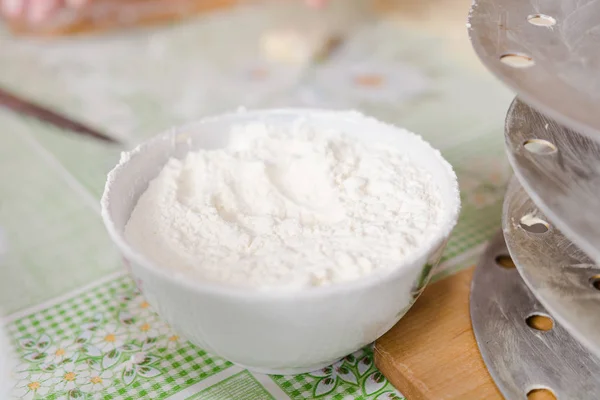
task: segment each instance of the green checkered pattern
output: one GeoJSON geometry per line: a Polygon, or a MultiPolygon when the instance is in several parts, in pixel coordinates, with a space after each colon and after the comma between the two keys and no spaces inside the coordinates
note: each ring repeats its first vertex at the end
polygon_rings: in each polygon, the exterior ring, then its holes
{"type": "MultiPolygon", "coordinates": [[[[220,358],[210,356],[204,351],[178,338],[154,313],[149,310],[129,277],[120,277],[79,294],[72,298],[12,322],[6,328],[14,341],[20,361],[16,371],[26,371],[33,375],[41,374],[41,378],[50,388],[48,399],[53,400],[63,393],[53,391],[60,378],[52,378],[55,366],[48,360],[59,343],[67,349],[81,337],[83,332],[90,331],[89,338],[84,345],[101,343],[108,331],[122,337],[122,346],[136,346],[138,350],[120,351],[119,359],[109,368],[104,368],[101,363],[111,347],[93,356],[86,354],[85,347],[75,349],[76,359],[75,364],[91,365],[90,370],[95,371],[93,364],[101,365],[98,370],[112,370],[114,377],[109,387],[99,393],[106,399],[118,399],[165,398],[186,388],[233,365],[220,358]],[[126,383],[120,375],[126,362],[136,352],[157,358],[156,362],[150,363],[159,373],[156,377],[148,378],[138,375],[133,382],[126,383]],[[49,339],[49,344],[32,350],[41,355],[40,362],[31,361],[32,348],[27,348],[22,345],[28,338],[37,342],[43,335],[49,339]],[[144,345],[144,329],[152,329],[156,326],[161,328],[153,330],[152,343],[144,345]],[[144,308],[136,308],[135,304],[144,304],[144,308]]],[[[29,378],[24,373],[21,380],[24,385],[29,378]]]]}
{"type": "Polygon", "coordinates": [[[232,399],[245,399],[276,400],[274,396],[266,390],[251,372],[244,370],[222,380],[217,384],[206,389],[202,390],[184,400],[209,400],[232,399]]]}
{"type": "MultiPolygon", "coordinates": [[[[88,393],[104,399],[131,400],[145,398],[164,399],[229,368],[232,364],[220,358],[212,356],[190,343],[180,339],[151,311],[129,277],[118,277],[58,303],[11,322],[7,328],[17,350],[20,378],[16,386],[22,388],[34,382],[39,382],[49,390],[43,397],[52,400],[75,393],[60,389],[63,374],[56,375],[55,371],[65,365],[69,365],[65,371],[81,371],[69,364],[82,367],[93,375],[101,376],[108,370],[110,377],[109,385],[98,392],[88,393]],[[135,358],[137,353],[154,360],[145,364],[156,370],[157,375],[149,378],[138,374],[132,382],[126,382],[123,373],[128,367],[128,361],[135,358]],[[91,355],[87,346],[100,347],[110,333],[123,338],[118,347],[106,347],[91,355]],[[73,352],[70,360],[57,360],[52,357],[61,349],[73,352]],[[118,350],[118,359],[109,366],[105,365],[106,358],[112,349],[118,350]],[[157,326],[161,328],[154,330],[153,336],[138,336],[157,326]],[[87,338],[77,345],[81,337],[87,338]]],[[[341,399],[347,396],[368,399],[398,399],[402,396],[390,385],[374,366],[372,349],[367,347],[352,354],[332,366],[313,373],[293,376],[274,376],[270,378],[292,399],[307,399],[319,397],[326,399],[341,399]]],[[[130,364],[128,368],[141,368],[130,364]]]]}
{"type": "Polygon", "coordinates": [[[222,370],[231,366],[232,364],[220,358],[212,356],[188,342],[183,346],[173,351],[165,349],[160,349],[158,353],[164,357],[166,370],[166,375],[163,382],[158,382],[162,390],[161,396],[164,396],[176,393],[183,388],[198,382],[222,370]]]}
{"type": "Polygon", "coordinates": [[[315,373],[292,376],[274,376],[273,380],[280,386],[291,399],[312,399],[320,396],[322,392],[329,390],[325,396],[330,399],[368,399],[373,398],[382,399],[400,399],[404,398],[383,376],[374,365],[372,347],[366,347],[348,356],[331,367],[315,373]],[[327,380],[333,383],[329,386],[319,391],[320,383],[327,380]],[[344,374],[339,372],[343,370],[344,374]]]}
{"type": "Polygon", "coordinates": [[[16,337],[30,336],[35,337],[45,334],[58,340],[71,337],[85,323],[90,322],[95,313],[113,314],[117,312],[119,304],[116,294],[120,292],[124,293],[132,289],[128,279],[122,278],[85,292],[64,302],[16,320],[8,326],[9,333],[16,337]]]}
{"type": "Polygon", "coordinates": [[[503,153],[503,136],[499,127],[495,127],[487,132],[483,131],[481,136],[470,140],[467,147],[463,144],[454,146],[444,151],[443,155],[453,166],[458,177],[461,194],[462,209],[458,223],[448,243],[441,264],[447,263],[449,268],[470,266],[473,259],[461,260],[460,265],[454,265],[452,260],[485,243],[496,233],[501,223],[500,219],[505,188],[511,173],[511,169],[503,153]]]}

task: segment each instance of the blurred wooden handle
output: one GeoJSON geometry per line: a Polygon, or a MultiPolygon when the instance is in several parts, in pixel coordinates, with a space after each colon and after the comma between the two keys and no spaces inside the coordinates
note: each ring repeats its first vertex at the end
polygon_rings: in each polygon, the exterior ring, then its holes
{"type": "Polygon", "coordinates": [[[238,0],[92,0],[89,5],[77,11],[69,10],[59,13],[48,22],[32,25],[23,20],[10,21],[7,26],[14,34],[32,36],[43,36],[47,37],[72,35],[84,33],[108,31],[113,30],[172,22],[196,15],[230,7],[238,3],[238,0]]]}

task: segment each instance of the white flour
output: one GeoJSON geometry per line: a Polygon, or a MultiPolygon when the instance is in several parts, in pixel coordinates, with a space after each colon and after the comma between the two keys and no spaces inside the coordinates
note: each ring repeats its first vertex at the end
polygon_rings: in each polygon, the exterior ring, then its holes
{"type": "Polygon", "coordinates": [[[441,197],[428,172],[415,166],[409,159],[388,146],[364,143],[338,132],[314,131],[299,123],[289,132],[258,123],[234,128],[229,145],[226,149],[189,153],[184,160],[171,159],[139,200],[126,227],[125,234],[131,245],[160,266],[193,275],[199,279],[249,287],[316,286],[359,279],[377,269],[397,266],[434,233],[439,226],[443,211],[441,197]]]}

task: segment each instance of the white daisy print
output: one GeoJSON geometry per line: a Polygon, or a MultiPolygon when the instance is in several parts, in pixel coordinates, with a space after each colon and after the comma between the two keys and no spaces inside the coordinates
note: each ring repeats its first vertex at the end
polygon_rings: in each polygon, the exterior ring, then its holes
{"type": "Polygon", "coordinates": [[[391,103],[395,105],[408,101],[426,92],[431,86],[431,81],[422,71],[409,65],[401,63],[375,63],[337,62],[323,67],[317,74],[317,84],[332,97],[356,103],[366,102],[381,103],[391,103]]]}
{"type": "Polygon", "coordinates": [[[172,334],[166,336],[166,348],[170,350],[172,350],[178,347],[183,341],[178,335],[172,333],[172,334]]]}
{"type": "Polygon", "coordinates": [[[157,346],[160,348],[166,348],[169,350],[173,350],[180,346],[185,341],[181,337],[174,332],[168,327],[166,327],[166,330],[159,339],[157,346]]]}
{"type": "Polygon", "coordinates": [[[138,353],[131,354],[129,358],[118,367],[117,369],[122,369],[129,370],[134,369],[136,365],[141,364],[147,358],[147,354],[144,352],[136,352],[138,353]]]}
{"type": "Polygon", "coordinates": [[[53,344],[46,350],[47,356],[46,360],[44,362],[48,364],[60,364],[66,360],[72,360],[77,358],[78,352],[81,347],[81,345],[73,342],[73,340],[70,341],[66,340],[58,343],[53,344]]]}
{"type": "Polygon", "coordinates": [[[113,371],[109,370],[99,371],[91,369],[86,369],[77,375],[75,382],[77,386],[82,392],[87,393],[96,393],[104,390],[112,384],[112,380],[114,375],[113,371]]]}
{"type": "Polygon", "coordinates": [[[127,308],[135,317],[145,319],[152,317],[156,315],[153,311],[150,305],[143,296],[139,295],[132,298],[128,304],[127,308]]]}
{"type": "Polygon", "coordinates": [[[170,333],[170,330],[167,325],[161,322],[157,321],[150,321],[146,320],[138,323],[134,329],[134,338],[141,342],[144,350],[148,349],[155,346],[158,340],[162,337],[170,333]]]}
{"type": "Polygon", "coordinates": [[[85,364],[66,363],[66,364],[56,369],[53,375],[53,380],[55,383],[54,392],[69,391],[77,388],[76,381],[82,373],[88,373],[85,371],[89,371],[89,367],[85,364]]]}
{"type": "Polygon", "coordinates": [[[118,325],[114,324],[107,324],[102,328],[98,329],[95,333],[92,341],[92,345],[99,349],[103,353],[105,353],[120,347],[125,344],[126,338],[127,340],[126,332],[119,327],[118,325]]]}
{"type": "Polygon", "coordinates": [[[127,386],[135,380],[138,375],[147,378],[152,378],[159,375],[163,372],[154,365],[161,361],[161,358],[144,352],[138,352],[130,356],[130,358],[117,367],[117,370],[121,371],[121,376],[124,382],[127,386]]]}
{"type": "Polygon", "coordinates": [[[240,95],[239,104],[244,104],[251,107],[253,104],[257,104],[276,93],[284,92],[288,88],[292,87],[300,80],[302,69],[298,67],[294,66],[271,63],[261,60],[256,60],[240,67],[236,70],[226,75],[226,79],[222,79],[221,86],[223,93],[234,91],[240,95]]]}
{"type": "Polygon", "coordinates": [[[24,371],[16,375],[17,383],[13,391],[14,398],[29,400],[38,397],[43,397],[48,394],[52,381],[48,379],[50,377],[45,374],[32,374],[28,371],[24,371]]]}

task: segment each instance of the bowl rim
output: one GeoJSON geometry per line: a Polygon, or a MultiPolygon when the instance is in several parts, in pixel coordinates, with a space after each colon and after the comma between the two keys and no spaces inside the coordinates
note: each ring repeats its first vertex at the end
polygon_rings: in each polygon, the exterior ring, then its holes
{"type": "Polygon", "coordinates": [[[444,244],[457,223],[461,207],[458,179],[452,167],[440,153],[419,135],[398,126],[389,124],[355,111],[326,110],[300,107],[294,108],[240,109],[236,111],[217,114],[169,129],[141,143],[131,150],[122,152],[119,162],[108,174],[101,201],[101,216],[111,239],[115,243],[125,259],[174,284],[183,286],[193,291],[235,298],[243,298],[247,300],[278,299],[284,300],[308,297],[324,297],[353,291],[363,288],[374,286],[407,270],[405,266],[413,264],[423,257],[428,258],[444,244]],[[117,229],[109,212],[112,186],[128,163],[157,141],[161,141],[167,138],[174,138],[181,133],[188,132],[195,127],[221,119],[256,116],[258,122],[261,116],[292,113],[300,117],[318,116],[344,119],[348,122],[369,123],[381,129],[391,129],[405,135],[413,136],[422,147],[431,153],[431,157],[437,160],[448,176],[453,194],[446,200],[442,222],[435,233],[415,251],[394,267],[378,269],[362,278],[321,286],[268,288],[232,285],[225,282],[186,279],[189,274],[160,267],[128,244],[123,233],[117,229]]]}

